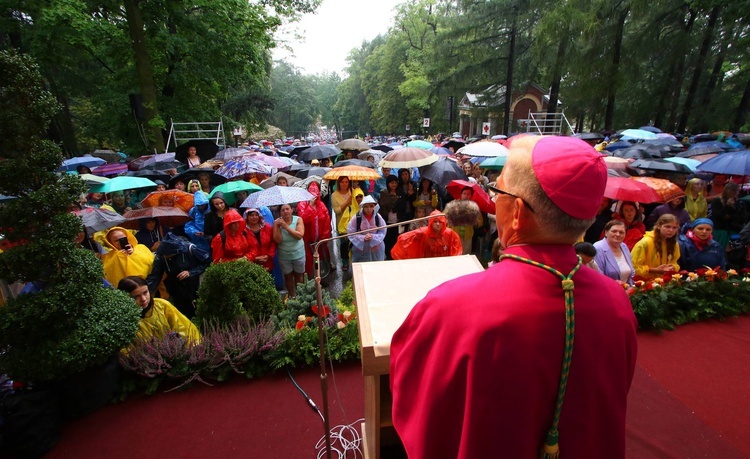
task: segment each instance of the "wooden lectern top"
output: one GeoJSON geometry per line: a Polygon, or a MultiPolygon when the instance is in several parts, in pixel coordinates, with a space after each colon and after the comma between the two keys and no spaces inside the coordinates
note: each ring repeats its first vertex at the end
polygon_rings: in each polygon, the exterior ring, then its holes
{"type": "Polygon", "coordinates": [[[474,255],[359,263],[353,263],[353,281],[359,331],[363,371],[364,375],[383,375],[389,372],[391,337],[404,321],[411,310],[431,289],[445,282],[467,274],[483,271],[481,264],[474,255]]]}

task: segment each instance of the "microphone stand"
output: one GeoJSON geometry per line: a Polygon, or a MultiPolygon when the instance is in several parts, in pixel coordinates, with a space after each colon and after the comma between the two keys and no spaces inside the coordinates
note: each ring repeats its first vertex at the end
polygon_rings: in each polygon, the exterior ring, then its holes
{"type": "Polygon", "coordinates": [[[331,447],[328,392],[328,384],[325,361],[325,352],[323,322],[323,306],[320,264],[319,246],[324,243],[341,239],[354,235],[369,233],[381,229],[404,225],[446,215],[441,213],[438,215],[433,215],[368,229],[322,239],[315,243],[313,250],[318,316],[319,347],[320,351],[320,374],[322,397],[325,434],[326,454],[327,459],[331,459],[331,447]]]}

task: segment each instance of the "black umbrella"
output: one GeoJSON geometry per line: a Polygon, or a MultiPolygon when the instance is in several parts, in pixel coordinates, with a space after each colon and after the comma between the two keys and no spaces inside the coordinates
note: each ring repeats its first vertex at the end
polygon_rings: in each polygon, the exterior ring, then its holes
{"type": "Polygon", "coordinates": [[[466,145],[466,142],[462,140],[454,139],[450,139],[441,145],[442,147],[449,148],[453,147],[453,150],[456,151],[460,148],[466,145]]]}
{"type": "Polygon", "coordinates": [[[659,146],[672,153],[679,153],[684,151],[684,145],[679,141],[673,138],[659,138],[655,139],[650,139],[643,142],[644,145],[655,145],[659,146]]]}
{"type": "Polygon", "coordinates": [[[366,167],[374,169],[376,168],[376,165],[369,161],[358,159],[349,159],[347,160],[343,160],[336,162],[333,166],[333,168],[348,166],[357,166],[366,167]]]}
{"type": "Polygon", "coordinates": [[[167,174],[159,171],[140,169],[136,171],[129,171],[122,175],[146,178],[153,181],[158,180],[168,183],[171,177],[167,174]]]}
{"type": "Polygon", "coordinates": [[[227,179],[219,175],[214,173],[214,170],[210,169],[202,168],[191,168],[175,176],[170,179],[169,184],[170,188],[173,188],[175,182],[179,180],[183,181],[186,185],[191,179],[198,179],[199,174],[206,173],[210,174],[210,184],[213,186],[219,185],[226,182],[227,179]]]}
{"type": "Polygon", "coordinates": [[[289,152],[290,156],[298,155],[304,151],[312,147],[306,145],[304,146],[297,146],[295,147],[289,152]]]}
{"type": "Polygon", "coordinates": [[[187,164],[188,149],[192,146],[196,147],[196,151],[202,162],[204,162],[214,158],[219,150],[219,146],[211,139],[198,139],[196,140],[192,140],[178,146],[175,151],[175,159],[183,163],[187,164]]]}
{"type": "Polygon", "coordinates": [[[373,150],[378,150],[386,153],[391,151],[394,149],[393,148],[387,145],[377,145],[372,147],[373,150]]]}
{"type": "Polygon", "coordinates": [[[693,172],[686,165],[657,159],[652,160],[638,159],[627,166],[638,169],[653,171],[668,172],[686,174],[690,174],[693,172]]]}
{"type": "Polygon", "coordinates": [[[295,177],[302,179],[306,178],[310,176],[320,176],[320,177],[324,176],[327,172],[331,170],[331,168],[316,167],[313,167],[301,170],[296,172],[295,177]]]}
{"type": "Polygon", "coordinates": [[[315,159],[322,159],[336,156],[342,151],[333,145],[317,145],[308,148],[298,154],[297,159],[298,161],[309,162],[315,159]]]}
{"type": "Polygon", "coordinates": [[[457,161],[453,160],[448,157],[440,157],[437,162],[431,164],[423,167],[420,172],[420,177],[428,179],[444,188],[453,180],[467,180],[467,176],[457,161]]]}
{"type": "Polygon", "coordinates": [[[142,166],[138,170],[164,171],[170,169],[178,169],[185,168],[185,164],[181,162],[177,161],[168,161],[164,162],[158,162],[142,166]]]}
{"type": "Polygon", "coordinates": [[[599,133],[585,132],[580,132],[582,133],[576,133],[571,136],[585,141],[603,141],[605,137],[601,134],[599,133]]]}
{"type": "Polygon", "coordinates": [[[662,147],[642,144],[638,144],[629,148],[615,150],[612,154],[612,156],[630,159],[653,159],[668,156],[662,147]]]}

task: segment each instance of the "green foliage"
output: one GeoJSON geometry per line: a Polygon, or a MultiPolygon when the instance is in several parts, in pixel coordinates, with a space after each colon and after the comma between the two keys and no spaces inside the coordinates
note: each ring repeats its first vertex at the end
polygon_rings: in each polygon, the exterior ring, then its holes
{"type": "Polygon", "coordinates": [[[81,285],[68,284],[54,287],[39,293],[23,295],[0,309],[0,349],[4,350],[0,355],[0,368],[16,379],[24,381],[38,381],[57,380],[84,370],[91,366],[103,363],[134,338],[140,318],[140,311],[127,294],[116,290],[100,288],[89,289],[93,295],[90,299],[80,291],[81,285]]]}
{"type": "Polygon", "coordinates": [[[275,288],[273,280],[268,272],[260,266],[246,260],[238,260],[225,263],[214,264],[206,270],[198,293],[199,297],[196,313],[197,323],[206,323],[212,321],[216,321],[220,323],[229,323],[239,316],[246,315],[256,321],[273,316],[281,310],[282,306],[281,300],[275,288]]]}
{"type": "Polygon", "coordinates": [[[349,280],[342,291],[336,302],[339,309],[346,311],[354,311],[355,307],[354,302],[354,296],[353,281],[349,280]]]}
{"type": "MultiPolygon", "coordinates": [[[[288,330],[283,341],[269,358],[271,367],[277,369],[287,365],[292,366],[313,366],[319,363],[320,355],[318,327],[305,327],[299,330],[288,330]]],[[[344,328],[330,327],[325,327],[326,339],[326,358],[338,362],[342,362],[359,358],[360,354],[358,331],[356,321],[350,321],[344,328]]]]}
{"type": "Polygon", "coordinates": [[[690,279],[671,280],[643,283],[629,290],[632,305],[640,328],[658,330],[665,329],[672,330],[677,326],[692,322],[713,319],[722,319],[750,312],[750,278],[727,274],[722,271],[710,271],[705,275],[706,270],[702,270],[700,275],[692,274],[690,279]]]}

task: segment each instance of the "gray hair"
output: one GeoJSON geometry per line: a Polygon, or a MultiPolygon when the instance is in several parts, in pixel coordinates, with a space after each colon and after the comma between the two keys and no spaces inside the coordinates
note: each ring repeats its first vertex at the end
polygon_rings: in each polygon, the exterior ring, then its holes
{"type": "Polygon", "coordinates": [[[534,210],[534,214],[537,222],[544,225],[554,234],[578,240],[593,223],[595,218],[583,220],[571,216],[560,209],[546,194],[542,188],[534,172],[532,160],[532,154],[534,146],[539,139],[539,136],[525,136],[514,140],[503,171],[503,179],[508,191],[518,195],[527,201],[534,210]]]}

